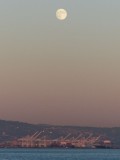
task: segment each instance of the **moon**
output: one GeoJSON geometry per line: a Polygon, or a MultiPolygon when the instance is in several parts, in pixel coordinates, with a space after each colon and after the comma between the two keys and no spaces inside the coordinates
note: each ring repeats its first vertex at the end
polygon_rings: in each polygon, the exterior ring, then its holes
{"type": "Polygon", "coordinates": [[[64,9],[59,9],[56,11],[56,15],[57,19],[61,20],[65,20],[67,17],[67,11],[64,9]]]}

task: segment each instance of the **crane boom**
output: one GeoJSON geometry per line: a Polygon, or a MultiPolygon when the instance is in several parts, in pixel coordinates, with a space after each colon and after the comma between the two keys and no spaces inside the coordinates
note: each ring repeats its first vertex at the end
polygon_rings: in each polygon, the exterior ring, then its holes
{"type": "Polygon", "coordinates": [[[72,134],[70,133],[63,139],[65,140],[72,134]]]}
{"type": "Polygon", "coordinates": [[[92,137],[93,134],[91,134],[85,139],[87,140],[92,137]]]}
{"type": "Polygon", "coordinates": [[[36,136],[33,137],[34,140],[38,138],[39,136],[43,131],[39,132],[36,136]]]}
{"type": "Polygon", "coordinates": [[[38,131],[36,132],[30,137],[31,139],[35,137],[33,136],[36,136],[38,133],[38,131]]]}
{"type": "Polygon", "coordinates": [[[83,134],[79,134],[81,135],[77,135],[79,136],[74,139],[77,140],[81,137],[82,137],[83,134]]]}

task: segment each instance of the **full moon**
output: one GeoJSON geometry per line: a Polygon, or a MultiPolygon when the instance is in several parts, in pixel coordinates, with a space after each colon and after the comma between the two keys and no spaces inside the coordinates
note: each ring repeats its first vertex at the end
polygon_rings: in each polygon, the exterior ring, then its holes
{"type": "Polygon", "coordinates": [[[59,9],[56,11],[56,15],[57,19],[61,20],[65,20],[67,17],[67,11],[64,9],[59,9]]]}

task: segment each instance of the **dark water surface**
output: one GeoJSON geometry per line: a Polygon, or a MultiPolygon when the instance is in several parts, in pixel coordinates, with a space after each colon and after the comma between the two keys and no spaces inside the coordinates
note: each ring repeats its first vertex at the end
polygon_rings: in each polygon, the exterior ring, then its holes
{"type": "Polygon", "coordinates": [[[106,150],[102,149],[83,149],[0,149],[0,160],[120,160],[120,150],[114,150],[110,149],[106,150]]]}

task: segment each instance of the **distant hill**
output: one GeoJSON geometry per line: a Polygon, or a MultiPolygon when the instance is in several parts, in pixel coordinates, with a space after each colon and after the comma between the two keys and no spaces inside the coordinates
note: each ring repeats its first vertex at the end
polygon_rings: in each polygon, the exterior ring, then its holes
{"type": "Polygon", "coordinates": [[[12,140],[22,137],[26,136],[27,135],[31,135],[38,131],[44,131],[41,136],[45,136],[48,138],[54,139],[58,138],[62,136],[64,137],[68,135],[70,132],[71,136],[70,134],[71,137],[76,137],[81,133],[86,136],[90,134],[91,134],[94,136],[104,135],[105,137],[109,139],[115,144],[120,145],[120,129],[119,127],[113,128],[105,128],[89,127],[71,126],[60,126],[41,124],[31,124],[15,121],[10,121],[0,120],[0,142],[12,140]]]}

